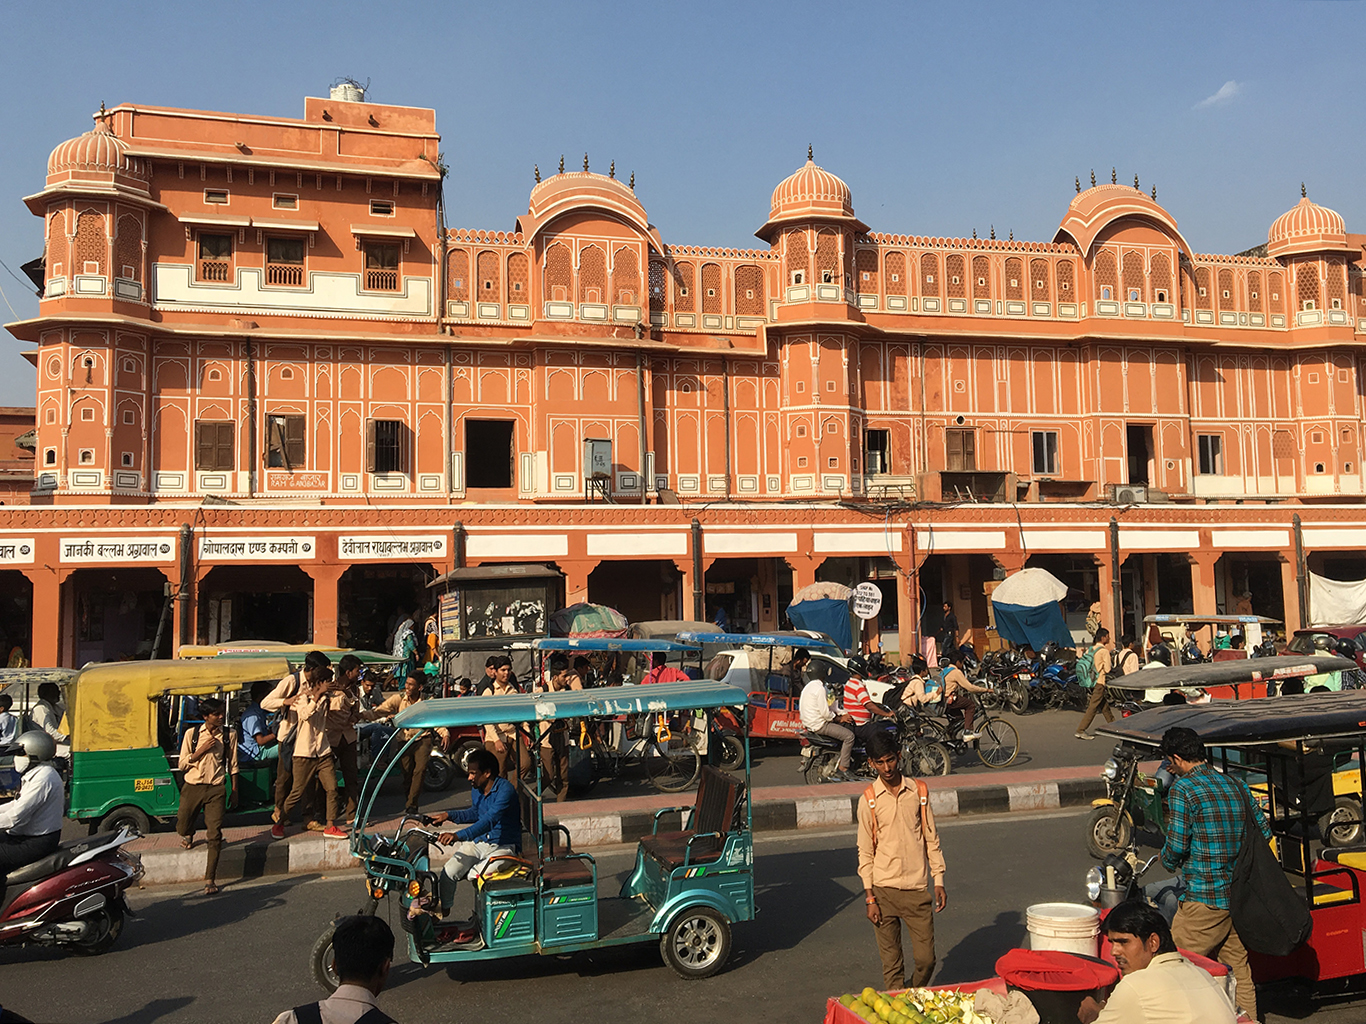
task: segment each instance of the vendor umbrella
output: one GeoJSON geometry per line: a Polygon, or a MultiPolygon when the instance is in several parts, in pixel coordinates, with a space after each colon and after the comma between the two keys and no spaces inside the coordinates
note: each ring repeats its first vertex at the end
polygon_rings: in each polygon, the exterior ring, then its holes
{"type": "Polygon", "coordinates": [[[578,603],[561,609],[552,614],[549,621],[549,634],[554,637],[579,638],[626,637],[629,627],[628,620],[618,611],[607,606],[585,603],[578,603]]]}
{"type": "Polygon", "coordinates": [[[1074,642],[1058,604],[1066,595],[1069,587],[1045,570],[1040,568],[1025,568],[1011,575],[996,588],[991,597],[997,632],[1000,636],[1014,644],[1039,650],[1051,640],[1064,647],[1074,647],[1074,642]]]}

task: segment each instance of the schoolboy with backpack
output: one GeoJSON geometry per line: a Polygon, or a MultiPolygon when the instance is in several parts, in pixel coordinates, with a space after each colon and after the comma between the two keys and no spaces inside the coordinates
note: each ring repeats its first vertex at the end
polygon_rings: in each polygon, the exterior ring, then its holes
{"type": "Polygon", "coordinates": [[[1095,738],[1086,731],[1098,713],[1103,713],[1108,724],[1114,721],[1115,715],[1110,705],[1108,692],[1106,685],[1107,677],[1112,674],[1112,656],[1113,640],[1109,629],[1102,626],[1096,631],[1093,646],[1078,658],[1076,665],[1077,682],[1082,687],[1091,691],[1087,708],[1075,734],[1077,739],[1088,740],[1095,738]]]}

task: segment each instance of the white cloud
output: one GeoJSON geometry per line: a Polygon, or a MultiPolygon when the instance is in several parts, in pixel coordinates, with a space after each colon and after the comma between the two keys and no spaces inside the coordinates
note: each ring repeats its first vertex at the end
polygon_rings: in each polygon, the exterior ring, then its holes
{"type": "Polygon", "coordinates": [[[1233,80],[1228,80],[1215,93],[1207,97],[1195,105],[1192,109],[1200,109],[1215,106],[1221,106],[1230,102],[1242,92],[1243,85],[1233,80]]]}

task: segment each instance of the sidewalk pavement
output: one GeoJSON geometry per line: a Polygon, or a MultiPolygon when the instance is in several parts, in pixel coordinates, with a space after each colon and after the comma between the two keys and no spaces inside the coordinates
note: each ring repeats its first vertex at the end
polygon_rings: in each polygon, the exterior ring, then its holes
{"type": "MultiPolygon", "coordinates": [[[[995,772],[986,774],[926,778],[932,809],[937,819],[987,814],[1030,812],[1084,806],[1105,795],[1105,786],[1094,766],[995,772]]],[[[357,866],[346,842],[306,831],[294,832],[284,841],[271,841],[268,825],[225,828],[218,872],[219,882],[271,874],[332,872],[357,866]]],[[[674,807],[660,818],[660,830],[680,830],[682,817],[692,805],[693,792],[620,798],[583,800],[548,805],[547,820],[568,827],[576,850],[630,842],[652,831],[655,812],[674,807]]],[[[847,826],[854,823],[857,803],[867,782],[757,788],[751,793],[754,832],[767,832],[847,826]]],[[[174,830],[143,837],[128,848],[141,855],[145,873],[143,884],[192,883],[203,879],[207,854],[203,830],[196,833],[196,846],[184,851],[174,830]]],[[[433,865],[445,858],[433,847],[433,865]]],[[[378,826],[382,830],[396,826],[397,820],[378,826]]]]}

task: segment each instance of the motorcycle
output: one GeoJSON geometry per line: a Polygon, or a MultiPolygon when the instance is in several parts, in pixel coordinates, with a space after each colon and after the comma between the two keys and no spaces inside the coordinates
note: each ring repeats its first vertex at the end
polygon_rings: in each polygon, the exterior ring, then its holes
{"type": "Polygon", "coordinates": [[[1121,853],[1130,847],[1135,828],[1152,828],[1163,834],[1165,830],[1165,814],[1164,795],[1171,782],[1171,776],[1160,771],[1153,778],[1140,773],[1138,751],[1122,743],[1117,745],[1102,769],[1108,795],[1092,802],[1093,810],[1087,822],[1087,848],[1092,857],[1103,860],[1110,855],[1121,853]]]}
{"type": "Polygon", "coordinates": [[[1165,879],[1144,885],[1141,880],[1150,868],[1159,861],[1160,854],[1155,854],[1146,861],[1140,861],[1133,846],[1121,852],[1107,855],[1102,864],[1089,869],[1085,877],[1087,898],[1104,913],[1128,900],[1142,898],[1161,912],[1169,925],[1175,916],[1183,886],[1179,878],[1165,879]]]}
{"type": "Polygon", "coordinates": [[[1030,690],[1034,675],[1031,664],[1018,650],[1005,650],[983,658],[976,681],[992,688],[992,693],[984,697],[989,707],[998,707],[1016,714],[1024,713],[1030,702],[1030,690]]]}
{"type": "MultiPolygon", "coordinates": [[[[888,726],[895,729],[902,754],[901,767],[904,774],[916,777],[947,775],[952,771],[952,758],[949,750],[912,710],[902,707],[888,726]]],[[[802,729],[797,733],[801,746],[799,769],[806,784],[813,785],[836,781],[833,776],[838,767],[840,741],[802,729]]],[[[870,764],[863,743],[856,742],[851,755],[849,774],[870,782],[878,776],[870,764]]]]}
{"type": "Polygon", "coordinates": [[[65,842],[51,855],[10,872],[0,909],[0,945],[34,944],[66,948],[79,955],[99,955],[112,947],[121,933],[125,915],[130,913],[123,893],[144,875],[140,857],[121,848],[140,837],[138,832],[126,826],[118,831],[65,842]]]}

